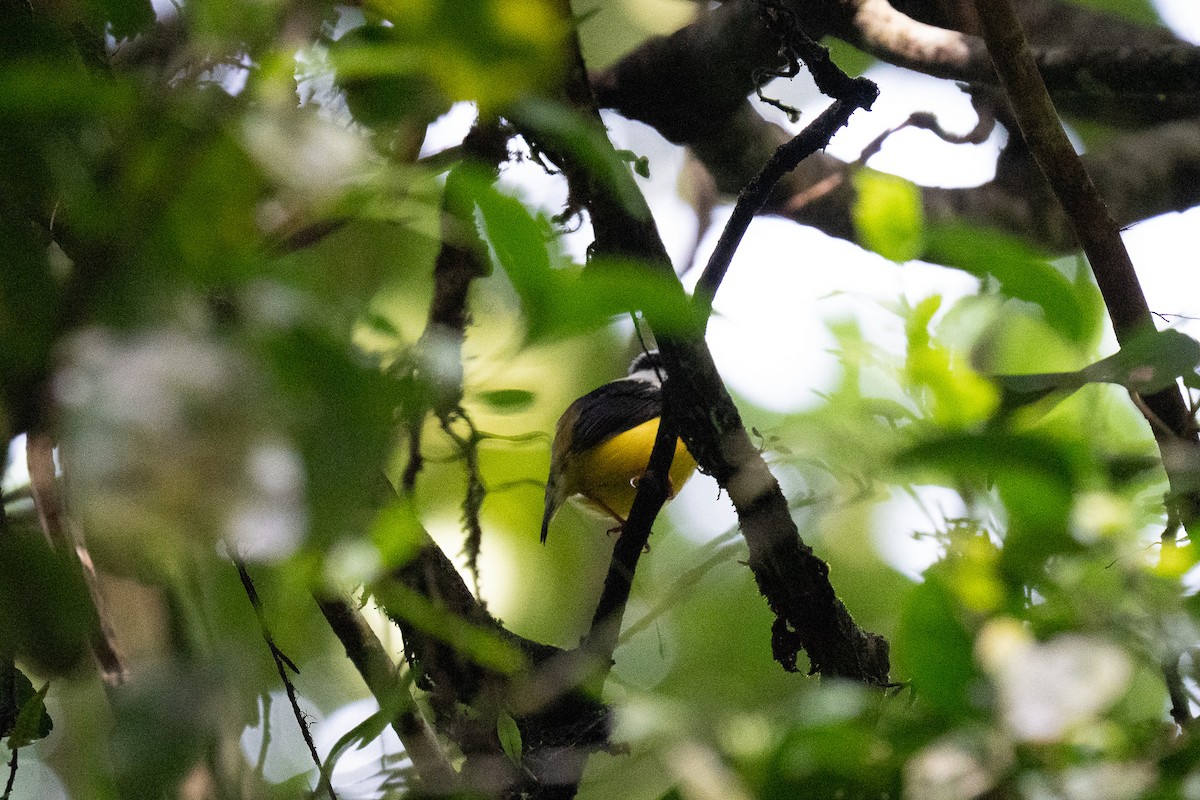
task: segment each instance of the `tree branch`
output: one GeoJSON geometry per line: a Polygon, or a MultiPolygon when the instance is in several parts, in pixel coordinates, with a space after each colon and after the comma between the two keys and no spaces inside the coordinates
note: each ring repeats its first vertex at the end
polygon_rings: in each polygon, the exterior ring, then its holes
{"type": "Polygon", "coordinates": [[[344,599],[313,595],[331,629],[345,648],[347,656],[354,665],[382,709],[392,712],[391,723],[418,775],[421,790],[436,795],[453,794],[458,788],[458,776],[446,757],[434,734],[417,709],[411,695],[401,680],[396,666],[369,625],[355,606],[344,599]]]}
{"type": "MultiPolygon", "coordinates": [[[[983,35],[1025,141],[1064,209],[1086,255],[1108,310],[1118,341],[1123,345],[1156,329],[1135,271],[1116,224],[1067,137],[1032,56],[1010,0],[975,0],[983,35]]],[[[1189,450],[1194,455],[1200,444],[1190,411],[1178,388],[1174,386],[1144,398],[1146,415],[1158,444],[1170,486],[1167,502],[1168,518],[1172,523],[1167,534],[1173,543],[1177,526],[1182,524],[1193,537],[1200,533],[1200,494],[1191,475],[1180,470],[1176,450],[1189,450]]],[[[1186,695],[1181,696],[1178,663],[1178,654],[1164,663],[1164,675],[1172,701],[1171,714],[1181,726],[1192,719],[1186,695]]]]}
{"type": "MultiPolygon", "coordinates": [[[[724,194],[738,194],[790,134],[762,118],[744,98],[753,90],[755,72],[778,65],[774,34],[748,10],[748,3],[733,1],[667,37],[652,38],[593,80],[600,104],[654,127],[670,140],[690,147],[724,194]]],[[[1196,112],[1199,50],[1159,28],[1147,28],[1104,16],[1106,39],[1095,32],[1097,13],[1041,0],[1021,4],[1027,17],[1039,20],[1046,46],[1040,59],[1055,76],[1056,94],[1085,115],[1102,115],[1106,105],[1126,114],[1135,99],[1154,93],[1153,103],[1177,101],[1177,113],[1152,113],[1138,105],[1139,119],[1166,119],[1196,112]],[[1073,28],[1091,32],[1081,41],[1068,38],[1073,28]],[[1057,18],[1070,19],[1071,25],[1050,24],[1057,18]]],[[[1190,178],[1200,169],[1200,121],[1183,120],[1115,139],[1084,159],[1121,225],[1200,204],[1200,184],[1190,178]]],[[[1078,246],[1067,220],[1034,168],[1032,181],[1019,160],[1001,162],[995,181],[967,189],[922,188],[926,218],[932,222],[957,221],[994,227],[1031,239],[1054,252],[1069,252],[1078,246]]],[[[824,154],[816,154],[783,179],[762,210],[852,241],[856,238],[850,212],[856,196],[848,177],[852,166],[824,154]]],[[[838,33],[849,38],[854,29],[844,7],[835,15],[827,5],[790,3],[800,25],[814,37],[839,25],[838,33]]],[[[913,11],[934,18],[929,4],[910,3],[913,11]]]]}
{"type": "MultiPolygon", "coordinates": [[[[267,624],[262,602],[244,561],[241,557],[235,554],[233,560],[246,595],[252,607],[260,629],[260,633],[268,648],[285,691],[306,747],[319,773],[322,769],[322,764],[303,710],[300,706],[295,687],[288,674],[289,670],[295,674],[299,674],[299,669],[289,657],[278,647],[267,624]]],[[[336,793],[331,785],[326,787],[330,800],[338,800],[336,793]]]]}
{"type": "Polygon", "coordinates": [[[82,537],[67,516],[64,502],[56,473],[53,442],[47,434],[31,432],[27,434],[27,460],[31,489],[41,529],[52,548],[67,558],[72,568],[79,571],[91,602],[89,611],[93,616],[94,629],[89,638],[92,651],[102,679],[110,687],[125,683],[127,674],[100,588],[98,575],[82,537]]]}
{"type": "MultiPolygon", "coordinates": [[[[667,415],[675,415],[684,440],[704,471],[711,473],[732,498],[750,549],[750,565],[760,589],[781,621],[800,636],[790,640],[791,648],[775,646],[775,654],[785,666],[794,666],[797,645],[806,648],[814,671],[883,686],[888,680],[887,645],[881,638],[858,629],[828,582],[828,569],[801,540],[780,488],[743,427],[738,411],[719,377],[700,332],[679,336],[667,336],[665,322],[648,315],[650,326],[659,330],[658,341],[668,373],[667,415]]],[[[621,196],[635,198],[632,204],[621,205],[568,155],[557,155],[575,197],[585,198],[595,233],[594,255],[635,258],[655,270],[674,277],[674,271],[645,202],[626,170],[620,177],[631,185],[628,191],[618,190],[621,196]]],[[[567,96],[602,130],[578,50],[573,54],[575,82],[567,88],[567,96]]],[[[846,79],[842,86],[860,86],[846,79]]],[[[774,636],[776,645],[786,637],[774,636]]]]}
{"type": "MultiPolygon", "coordinates": [[[[1010,0],[974,0],[988,48],[1027,146],[1065,211],[1073,231],[1086,254],[1109,313],[1118,342],[1123,345],[1156,328],[1116,220],[1112,218],[1085,167],[1067,137],[1026,42],[1010,0]]],[[[1143,398],[1156,417],[1170,427],[1170,433],[1152,426],[1168,473],[1178,520],[1191,530],[1200,513],[1200,495],[1172,465],[1172,447],[1199,448],[1200,444],[1189,412],[1179,389],[1173,387],[1143,398]]]]}

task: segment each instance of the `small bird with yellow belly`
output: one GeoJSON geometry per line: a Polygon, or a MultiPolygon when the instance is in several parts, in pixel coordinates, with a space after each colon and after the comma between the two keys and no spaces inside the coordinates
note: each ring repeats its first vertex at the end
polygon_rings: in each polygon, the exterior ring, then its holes
{"type": "MultiPolygon", "coordinates": [[[[580,494],[585,504],[612,517],[617,523],[616,531],[624,525],[636,495],[637,483],[646,471],[657,432],[663,406],[662,391],[663,368],[657,350],[640,354],[632,363],[626,377],[603,385],[574,401],[559,419],[553,444],[550,472],[545,495],[545,507],[540,540],[545,543],[552,518],[567,498],[580,494]]],[[[697,464],[682,442],[678,440],[669,475],[670,496],[674,496],[696,469],[697,464]]]]}

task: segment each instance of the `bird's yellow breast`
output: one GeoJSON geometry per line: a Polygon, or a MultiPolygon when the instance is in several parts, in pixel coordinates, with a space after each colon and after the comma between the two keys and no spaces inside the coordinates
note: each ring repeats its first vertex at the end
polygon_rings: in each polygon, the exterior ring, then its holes
{"type": "MultiPolygon", "coordinates": [[[[636,493],[636,481],[645,473],[659,426],[659,419],[655,418],[606,440],[596,447],[575,455],[568,470],[567,478],[568,494],[581,494],[585,501],[599,510],[619,515],[623,519],[627,517],[636,493]]],[[[669,475],[672,495],[676,493],[695,471],[697,464],[682,442],[677,439],[675,453],[669,475]]]]}

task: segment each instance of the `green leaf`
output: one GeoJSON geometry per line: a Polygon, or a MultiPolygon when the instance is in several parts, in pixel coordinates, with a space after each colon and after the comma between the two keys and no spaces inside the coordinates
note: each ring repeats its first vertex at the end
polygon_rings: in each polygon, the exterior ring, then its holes
{"type": "Polygon", "coordinates": [[[503,389],[483,392],[478,395],[481,401],[488,405],[495,411],[502,413],[517,413],[525,410],[531,406],[536,397],[535,393],[526,390],[514,389],[503,389]]]}
{"type": "MultiPolygon", "coordinates": [[[[46,737],[53,727],[51,719],[45,709],[45,700],[49,687],[48,681],[42,688],[28,696],[21,705],[7,742],[9,749],[15,749],[26,746],[46,737]]],[[[18,671],[25,683],[32,691],[32,686],[26,677],[18,671]]],[[[18,686],[16,694],[18,699],[22,693],[22,687],[18,686]]]]}
{"type": "Polygon", "coordinates": [[[46,737],[53,728],[53,723],[45,708],[44,700],[49,686],[48,682],[40,691],[35,691],[31,681],[9,660],[0,666],[0,737],[7,736],[9,749],[16,749],[46,737]]]}
{"type": "Polygon", "coordinates": [[[1104,12],[1121,16],[1129,20],[1149,26],[1157,26],[1163,23],[1151,0],[1079,0],[1080,4],[1104,12]]]}
{"type": "Polygon", "coordinates": [[[417,44],[407,40],[394,26],[367,24],[349,31],[330,46],[329,57],[334,67],[337,81],[344,91],[348,107],[356,120],[368,126],[395,126],[407,120],[433,120],[449,106],[449,100],[426,70],[425,55],[417,44]]]}
{"type": "Polygon", "coordinates": [[[1115,354],[1074,372],[1043,373],[989,376],[1005,393],[1004,406],[1009,408],[1032,403],[1054,392],[1073,392],[1089,383],[1111,383],[1121,385],[1140,394],[1151,394],[1171,386],[1182,376],[1186,385],[1194,386],[1198,383],[1197,370],[1200,366],[1200,343],[1175,329],[1148,333],[1129,342],[1115,354]]]}
{"type": "Polygon", "coordinates": [[[23,533],[0,538],[0,652],[14,653],[18,659],[28,659],[39,672],[54,675],[70,671],[86,657],[88,636],[96,624],[95,615],[80,570],[66,558],[51,550],[42,536],[23,533]]]}
{"type": "Polygon", "coordinates": [[[615,316],[640,310],[651,320],[657,334],[687,333],[695,330],[696,322],[693,308],[674,274],[665,274],[640,263],[628,261],[595,260],[573,281],[565,285],[558,305],[552,309],[549,319],[556,333],[584,332],[607,325],[615,316]]]}
{"type": "Polygon", "coordinates": [[[1173,385],[1178,377],[1184,377],[1185,383],[1196,384],[1196,371],[1200,364],[1200,342],[1176,330],[1164,330],[1142,335],[1127,343],[1116,354],[1083,369],[1090,382],[1101,381],[1120,384],[1141,394],[1150,394],[1173,385]]]}
{"type": "Polygon", "coordinates": [[[502,710],[497,714],[497,733],[502,748],[507,757],[515,764],[520,764],[522,756],[522,738],[518,725],[511,715],[502,710]]]}
{"type": "Polygon", "coordinates": [[[528,324],[528,335],[533,341],[579,334],[606,326],[618,315],[640,310],[653,320],[658,334],[693,330],[696,316],[687,297],[675,276],[632,261],[595,260],[584,270],[554,269],[547,245],[554,233],[545,219],[534,217],[521,202],[481,183],[474,188],[486,233],[497,259],[509,278],[520,299],[528,324]]]}
{"type": "Polygon", "coordinates": [[[836,37],[828,36],[822,39],[821,44],[828,48],[832,61],[851,77],[859,77],[877,62],[876,58],[836,37]]]}
{"type": "Polygon", "coordinates": [[[920,256],[925,248],[925,225],[920,190],[913,182],[896,176],[865,168],[854,172],[853,181],[856,192],[852,213],[859,243],[888,259],[899,262],[909,261],[920,256]]]}
{"type": "Polygon", "coordinates": [[[546,243],[553,232],[543,218],[535,219],[519,200],[497,191],[481,178],[475,182],[474,193],[483,221],[486,234],[498,262],[505,271],[522,301],[523,306],[532,323],[537,315],[547,304],[547,300],[560,276],[552,270],[546,243]]]}
{"type": "Polygon", "coordinates": [[[650,174],[649,159],[644,156],[639,156],[636,152],[626,149],[621,149],[616,151],[618,157],[628,162],[635,173],[640,176],[646,179],[650,179],[650,174]]]}
{"type": "Polygon", "coordinates": [[[1001,558],[1002,571],[1012,580],[1022,582],[1039,575],[1045,560],[1054,554],[1072,551],[1079,546],[1070,535],[1068,523],[1075,489],[1079,482],[1078,468],[1067,449],[1047,438],[987,430],[981,433],[967,432],[934,437],[917,444],[896,456],[897,467],[919,473],[930,469],[940,477],[984,487],[994,485],[1008,512],[1008,526],[1001,558]]]}
{"type": "Polygon", "coordinates": [[[983,280],[992,278],[998,285],[999,291],[1006,296],[1035,304],[1044,310],[1046,322],[1073,341],[1084,342],[1091,336],[1097,323],[1094,303],[1042,254],[1035,251],[1022,241],[1001,232],[962,225],[939,225],[929,228],[926,258],[965,271],[983,280]]]}
{"type": "Polygon", "coordinates": [[[981,678],[974,662],[972,637],[959,617],[952,592],[943,585],[939,575],[932,570],[926,576],[926,581],[913,589],[903,603],[897,634],[893,641],[896,665],[902,677],[911,681],[917,698],[925,701],[940,714],[956,720],[971,715],[970,687],[981,678]]]}
{"type": "Polygon", "coordinates": [[[352,745],[359,750],[379,737],[394,718],[382,709],[370,715],[339,738],[322,764],[318,786],[318,795],[322,787],[327,789],[330,785],[332,774],[339,760],[352,745]]]}
{"type": "Polygon", "coordinates": [[[519,647],[501,636],[497,631],[482,627],[460,617],[443,606],[407,587],[386,579],[371,587],[370,591],[393,619],[403,619],[417,629],[439,639],[479,665],[504,674],[512,674],[527,666],[527,659],[519,647]]]}

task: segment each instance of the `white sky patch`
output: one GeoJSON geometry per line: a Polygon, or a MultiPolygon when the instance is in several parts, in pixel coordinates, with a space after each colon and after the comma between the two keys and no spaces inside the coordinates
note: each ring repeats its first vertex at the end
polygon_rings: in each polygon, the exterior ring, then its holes
{"type": "Polygon", "coordinates": [[[907,576],[917,579],[943,555],[944,545],[934,534],[946,531],[950,526],[950,520],[967,516],[967,511],[960,494],[943,486],[913,486],[913,495],[898,489],[893,491],[889,499],[877,505],[873,511],[872,541],[881,558],[907,576]]]}
{"type": "Polygon", "coordinates": [[[1200,4],[1195,0],[1153,0],[1158,12],[1164,21],[1177,35],[1194,43],[1200,44],[1200,4]]]}
{"type": "MultiPolygon", "coordinates": [[[[953,83],[888,65],[876,65],[864,74],[879,85],[880,95],[870,112],[855,112],[848,125],[836,134],[827,149],[830,154],[847,161],[856,160],[868,144],[883,132],[902,123],[915,111],[928,111],[934,113],[943,127],[956,134],[966,134],[976,126],[977,116],[967,95],[953,83]]],[[[1007,135],[998,125],[987,141],[980,145],[961,145],[945,142],[929,131],[907,128],[890,136],[879,153],[867,163],[872,168],[898,175],[926,186],[969,187],[984,183],[994,176],[995,160],[1007,135]]],[[[811,118],[807,113],[801,122],[811,118]]]]}

